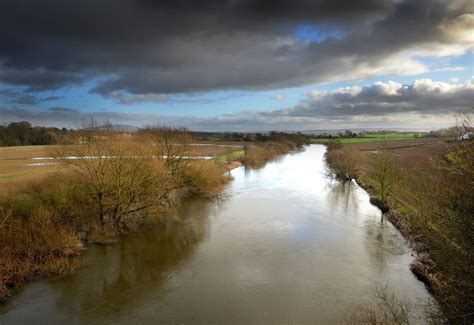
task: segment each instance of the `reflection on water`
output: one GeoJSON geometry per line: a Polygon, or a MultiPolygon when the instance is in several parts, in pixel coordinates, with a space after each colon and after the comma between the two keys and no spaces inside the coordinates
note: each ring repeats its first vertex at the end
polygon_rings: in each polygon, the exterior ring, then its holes
{"type": "Polygon", "coordinates": [[[186,205],[180,212],[183,218],[179,224],[171,218],[166,225],[145,230],[139,234],[135,234],[113,246],[95,246],[87,253],[89,267],[65,281],[59,281],[57,285],[59,290],[61,307],[78,314],[94,312],[98,310],[108,313],[113,312],[118,308],[122,310],[131,308],[145,298],[148,290],[159,290],[163,283],[171,276],[170,272],[176,272],[193,253],[199,244],[205,237],[207,225],[207,217],[210,213],[211,203],[204,201],[196,201],[186,205]],[[185,220],[192,214],[193,220],[185,220]],[[190,211],[191,204],[193,209],[190,211]]]}
{"type": "Polygon", "coordinates": [[[399,233],[381,217],[380,212],[369,203],[367,194],[355,183],[341,184],[324,177],[324,146],[313,145],[302,153],[288,155],[257,170],[240,168],[233,171],[234,180],[227,187],[225,200],[218,202],[196,199],[188,201],[179,212],[178,218],[170,219],[166,225],[154,226],[129,236],[113,246],[92,246],[87,253],[88,266],[69,277],[59,280],[33,283],[7,305],[0,309],[0,323],[101,323],[256,323],[335,322],[348,307],[371,299],[371,293],[376,284],[388,284],[401,296],[425,298],[429,294],[409,271],[410,252],[399,233]]]}

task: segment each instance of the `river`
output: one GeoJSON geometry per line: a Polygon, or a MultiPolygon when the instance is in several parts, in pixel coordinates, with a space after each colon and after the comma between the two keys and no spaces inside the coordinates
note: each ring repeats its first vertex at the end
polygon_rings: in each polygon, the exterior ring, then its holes
{"type": "MultiPolygon", "coordinates": [[[[0,324],[91,324],[214,323],[218,324],[237,323],[333,323],[339,320],[345,311],[360,303],[373,301],[373,293],[376,286],[387,285],[400,297],[425,300],[430,297],[423,285],[410,273],[411,252],[401,235],[391,224],[382,219],[380,211],[370,204],[368,194],[356,184],[341,184],[325,177],[324,145],[312,145],[303,152],[287,155],[258,170],[239,168],[232,171],[233,180],[227,185],[224,198],[214,202],[203,199],[189,199],[165,225],[151,226],[127,236],[112,246],[90,246],[85,255],[87,265],[72,275],[58,280],[38,281],[29,284],[7,304],[0,307],[0,324]]],[[[418,323],[421,311],[413,308],[412,318],[418,323]]]]}

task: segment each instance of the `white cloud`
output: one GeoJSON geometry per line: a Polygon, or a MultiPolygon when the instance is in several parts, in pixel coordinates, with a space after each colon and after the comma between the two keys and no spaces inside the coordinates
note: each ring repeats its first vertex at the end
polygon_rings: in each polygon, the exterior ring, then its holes
{"type": "Polygon", "coordinates": [[[281,94],[278,94],[274,96],[273,99],[277,100],[278,101],[282,101],[286,98],[281,94]]]}
{"type": "Polygon", "coordinates": [[[375,82],[373,87],[381,92],[382,94],[391,96],[400,95],[399,91],[404,87],[400,84],[392,81],[389,81],[385,83],[383,82],[375,82]]]}
{"type": "Polygon", "coordinates": [[[462,67],[459,66],[455,67],[444,67],[431,70],[431,72],[449,72],[460,71],[464,71],[465,69],[465,67],[462,67]]]}
{"type": "Polygon", "coordinates": [[[442,93],[440,94],[452,92],[464,86],[461,85],[442,82],[437,82],[433,81],[430,79],[418,79],[420,80],[415,80],[413,84],[413,88],[419,93],[442,93]]]}
{"type": "Polygon", "coordinates": [[[358,87],[339,88],[329,92],[310,92],[307,97],[294,107],[280,112],[286,116],[311,117],[337,117],[342,119],[355,116],[373,116],[378,117],[401,113],[428,114],[446,114],[460,110],[469,110],[474,100],[474,78],[463,84],[441,82],[428,79],[419,79],[408,85],[404,85],[392,81],[384,82],[376,82],[370,86],[358,87]]]}

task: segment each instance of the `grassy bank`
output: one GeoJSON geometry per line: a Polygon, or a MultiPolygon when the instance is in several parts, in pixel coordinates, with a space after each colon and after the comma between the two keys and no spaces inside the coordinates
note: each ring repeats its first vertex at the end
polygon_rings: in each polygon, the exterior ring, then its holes
{"type": "Polygon", "coordinates": [[[473,141],[445,141],[420,139],[419,143],[399,141],[348,144],[332,143],[328,145],[327,162],[336,176],[344,181],[354,179],[371,193],[371,201],[382,209],[387,217],[402,233],[408,240],[416,253],[416,258],[410,267],[416,276],[427,284],[439,303],[446,318],[453,323],[471,323],[474,317],[474,270],[473,265],[474,235],[474,145],[473,141]]]}
{"type": "Polygon", "coordinates": [[[0,301],[5,301],[27,282],[38,278],[62,276],[71,272],[81,265],[81,253],[89,243],[106,244],[114,242],[119,236],[138,229],[142,224],[162,221],[166,211],[180,204],[180,200],[190,195],[217,196],[227,180],[226,171],[239,165],[238,159],[251,166],[260,165],[273,158],[301,146],[301,143],[292,141],[252,144],[244,147],[213,145],[197,146],[192,135],[183,129],[163,128],[148,128],[133,134],[120,134],[103,131],[83,131],[79,144],[44,147],[9,148],[4,150],[1,163],[10,168],[6,172],[10,178],[2,181],[5,185],[0,192],[0,301]],[[28,174],[22,172],[29,170],[24,161],[42,157],[54,157],[43,161],[49,164],[38,166],[41,172],[28,174]],[[217,158],[212,160],[201,160],[192,158],[211,155],[217,158]],[[22,177],[13,177],[18,172],[22,177]]]}

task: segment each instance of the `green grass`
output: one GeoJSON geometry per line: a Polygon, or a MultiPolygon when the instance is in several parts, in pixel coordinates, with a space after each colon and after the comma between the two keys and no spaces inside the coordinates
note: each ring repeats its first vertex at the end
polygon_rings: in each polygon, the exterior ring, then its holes
{"type": "Polygon", "coordinates": [[[11,174],[9,175],[0,175],[0,180],[4,180],[13,179],[19,175],[17,174],[11,174]]]}
{"type": "Polygon", "coordinates": [[[229,154],[223,155],[216,157],[216,161],[222,163],[235,160],[241,157],[245,154],[245,151],[243,150],[238,150],[229,154]]]}
{"type": "MultiPolygon", "coordinates": [[[[390,133],[388,134],[372,134],[361,137],[351,138],[346,138],[338,139],[340,143],[361,143],[365,142],[386,141],[407,140],[417,138],[415,137],[423,134],[421,133],[390,133]]],[[[311,142],[317,144],[321,144],[328,143],[331,139],[312,139],[311,142]]]]}

